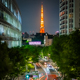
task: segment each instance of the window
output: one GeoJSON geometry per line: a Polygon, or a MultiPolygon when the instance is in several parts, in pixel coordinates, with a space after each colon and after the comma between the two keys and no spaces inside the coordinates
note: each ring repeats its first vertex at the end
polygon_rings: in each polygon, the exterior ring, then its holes
{"type": "Polygon", "coordinates": [[[73,23],[73,19],[69,19],[69,23],[73,23]]]}
{"type": "Polygon", "coordinates": [[[67,28],[67,25],[65,25],[65,28],[67,28]]]}
{"type": "Polygon", "coordinates": [[[69,28],[73,28],[73,24],[69,24],[69,28]]]}
{"type": "Polygon", "coordinates": [[[72,1],[73,3],[73,0],[72,1]]]}
{"type": "Polygon", "coordinates": [[[65,11],[65,14],[67,14],[67,11],[65,11]]]}
{"type": "Polygon", "coordinates": [[[66,6],[68,4],[67,0],[66,2],[66,6]]]}
{"type": "Polygon", "coordinates": [[[72,29],[69,29],[69,32],[72,32],[72,29]]]}
{"type": "Polygon", "coordinates": [[[69,4],[71,1],[72,0],[69,0],[69,4]]]}
{"type": "Polygon", "coordinates": [[[65,20],[65,24],[67,24],[67,20],[65,20]]]}
{"type": "Polygon", "coordinates": [[[73,7],[73,4],[69,4],[69,8],[73,7]]]}
{"type": "Polygon", "coordinates": [[[66,8],[67,9],[68,9],[67,5],[66,8]]]}
{"type": "Polygon", "coordinates": [[[73,2],[75,0],[69,0],[69,3],[73,2]]]}
{"type": "Polygon", "coordinates": [[[65,17],[67,20],[67,15],[65,17]]]}
{"type": "Polygon", "coordinates": [[[73,13],[73,9],[69,9],[69,13],[73,13]]]}
{"type": "Polygon", "coordinates": [[[3,18],[3,13],[4,12],[0,11],[0,18],[4,19],[3,18]]]}
{"type": "Polygon", "coordinates": [[[73,18],[73,14],[69,14],[69,18],[73,18]]]}

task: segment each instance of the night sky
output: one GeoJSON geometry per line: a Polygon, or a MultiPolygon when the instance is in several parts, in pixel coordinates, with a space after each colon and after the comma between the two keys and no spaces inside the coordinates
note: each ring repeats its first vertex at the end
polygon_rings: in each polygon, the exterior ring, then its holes
{"type": "Polygon", "coordinates": [[[59,31],[59,0],[16,0],[16,1],[21,12],[22,20],[22,32],[26,32],[30,34],[35,33],[40,31],[40,23],[41,13],[40,15],[41,11],[41,2],[43,2],[44,16],[44,20],[45,32],[48,32],[50,34],[55,34],[56,31],[59,31]]]}

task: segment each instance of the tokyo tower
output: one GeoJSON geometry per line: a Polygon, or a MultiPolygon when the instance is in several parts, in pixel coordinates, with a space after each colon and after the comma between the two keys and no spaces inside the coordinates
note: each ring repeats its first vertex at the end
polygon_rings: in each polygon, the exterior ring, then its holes
{"type": "Polygon", "coordinates": [[[44,18],[43,9],[43,5],[41,5],[41,17],[40,28],[40,33],[45,33],[44,26],[44,18]]]}

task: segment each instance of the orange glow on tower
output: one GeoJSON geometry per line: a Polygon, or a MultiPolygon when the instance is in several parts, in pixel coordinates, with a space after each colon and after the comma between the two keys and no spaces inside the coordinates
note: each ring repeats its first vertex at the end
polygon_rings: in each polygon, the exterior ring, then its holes
{"type": "Polygon", "coordinates": [[[44,18],[43,9],[43,5],[41,5],[41,17],[40,28],[40,33],[45,33],[44,26],[44,18]]]}

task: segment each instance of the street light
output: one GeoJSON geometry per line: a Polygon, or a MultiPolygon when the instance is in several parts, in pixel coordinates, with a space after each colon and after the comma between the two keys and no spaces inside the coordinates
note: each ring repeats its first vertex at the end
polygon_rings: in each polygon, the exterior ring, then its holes
{"type": "Polygon", "coordinates": [[[26,78],[29,79],[29,75],[26,75],[26,78]]]}

